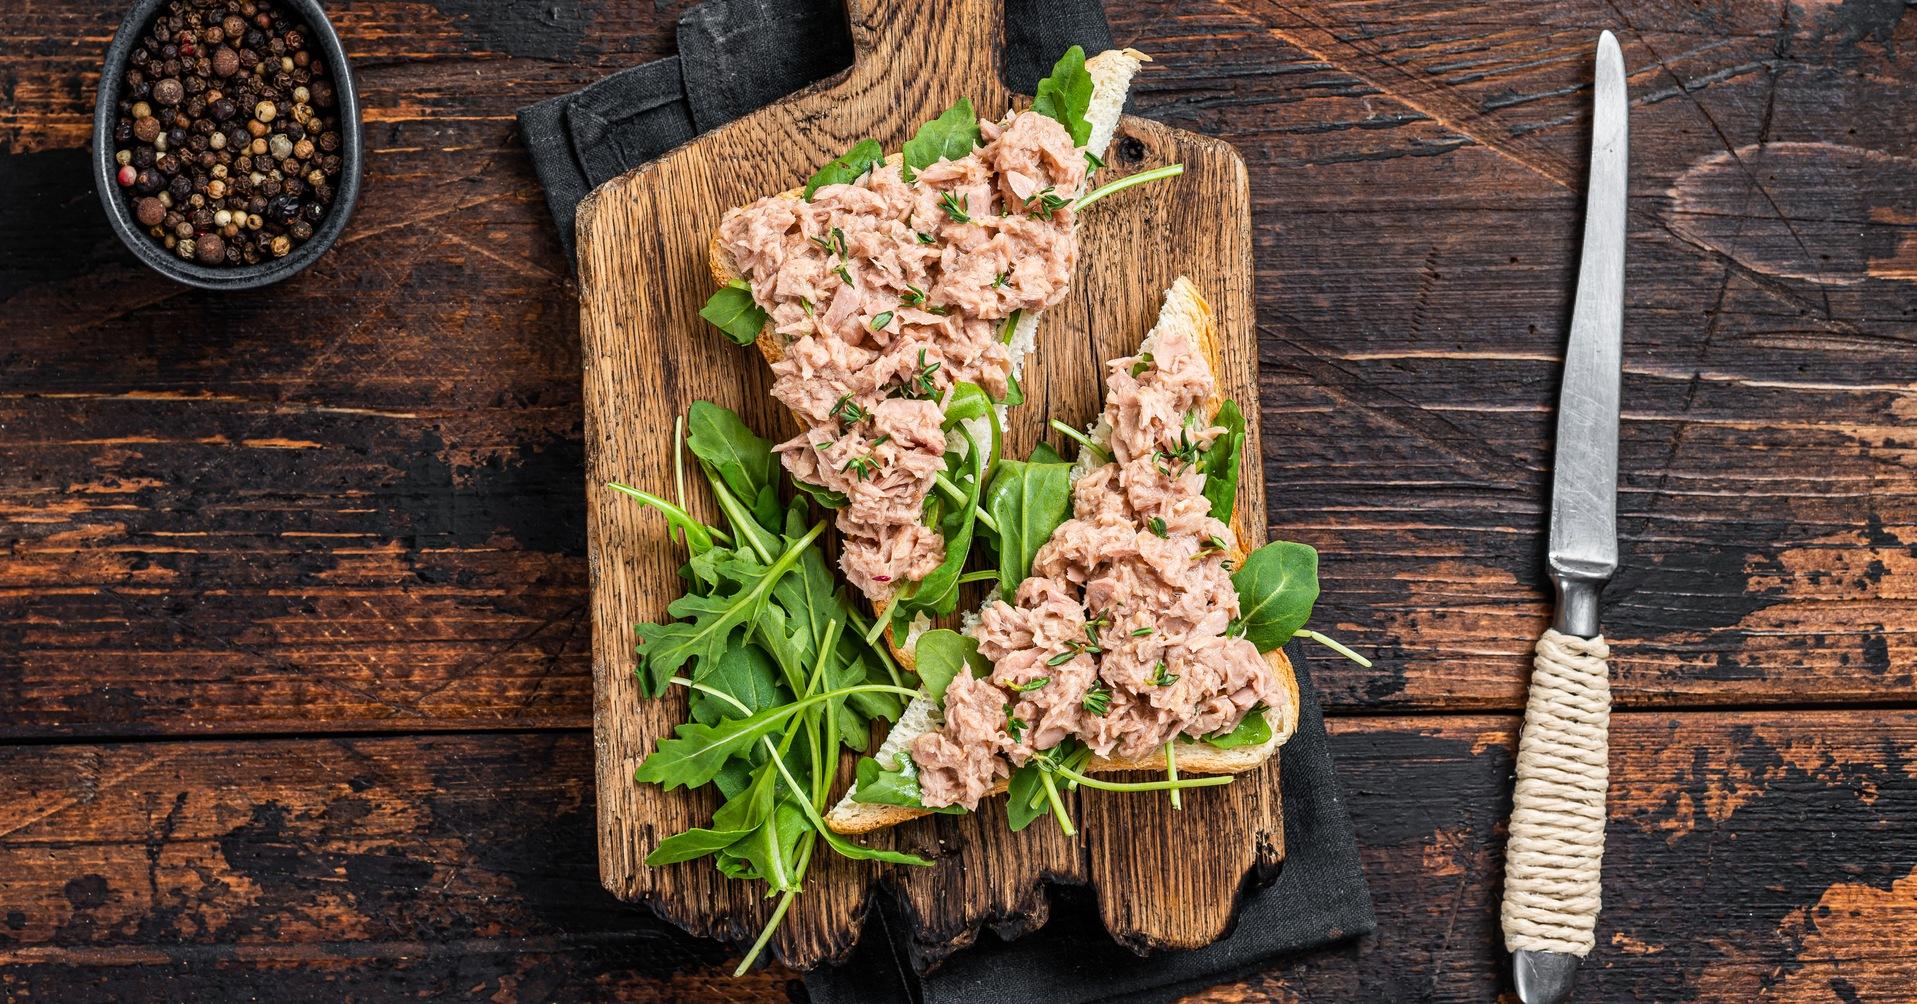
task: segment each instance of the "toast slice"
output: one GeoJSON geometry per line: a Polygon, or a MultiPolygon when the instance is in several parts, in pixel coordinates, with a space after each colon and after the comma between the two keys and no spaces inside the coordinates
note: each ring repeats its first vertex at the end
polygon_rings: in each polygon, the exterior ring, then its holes
{"type": "MultiPolygon", "coordinates": [[[[1295,672],[1281,648],[1264,654],[1288,695],[1284,707],[1265,711],[1273,733],[1271,740],[1257,746],[1222,749],[1203,743],[1184,744],[1178,747],[1178,768],[1182,774],[1238,774],[1261,766],[1297,730],[1300,697],[1295,672]]],[[[1140,343],[1140,351],[1150,352],[1158,338],[1172,331],[1191,335],[1216,375],[1221,373],[1221,344],[1211,308],[1188,279],[1179,276],[1167,292],[1156,324],[1140,343]]],[[[824,818],[833,831],[856,836],[930,814],[930,810],[902,806],[859,803],[853,800],[854,785],[824,818]]],[[[940,708],[928,695],[914,698],[881,745],[875,759],[888,765],[919,736],[940,726],[940,708]]],[[[1166,764],[1162,751],[1140,759],[1096,758],[1086,767],[1089,774],[1137,770],[1164,771],[1166,764]]],[[[1101,421],[1090,430],[1093,440],[1107,443],[1111,430],[1101,421]]],[[[1206,407],[1214,413],[1224,400],[1216,391],[1206,407]]],[[[1090,457],[1080,455],[1078,474],[1091,470],[1090,457]]],[[[1243,538],[1241,518],[1234,516],[1234,537],[1243,538]]],[[[1001,780],[991,792],[1002,795],[1010,782],[1001,780]]],[[[1241,545],[1230,557],[1239,562],[1246,557],[1241,545]]],[[[901,661],[909,662],[909,640],[901,661]]]]}
{"type": "MultiPolygon", "coordinates": [[[[1132,49],[1106,51],[1086,60],[1085,67],[1093,81],[1094,90],[1086,115],[1092,129],[1085,148],[1103,158],[1117,126],[1132,78],[1149,56],[1132,49]]],[[[1010,344],[1013,377],[1021,376],[1023,360],[1034,346],[1040,311],[1026,311],[1020,318],[1010,344]]],[[[722,285],[741,278],[736,262],[722,250],[719,233],[715,228],[708,247],[708,267],[715,280],[722,285]]],[[[768,324],[760,334],[755,345],[769,364],[783,358],[786,341],[768,324]]],[[[803,197],[803,186],[779,194],[781,198],[799,199],[803,197]]],[[[887,164],[897,164],[903,155],[895,152],[886,158],[887,164]]],[[[1093,172],[1087,172],[1088,186],[1093,172]]]]}

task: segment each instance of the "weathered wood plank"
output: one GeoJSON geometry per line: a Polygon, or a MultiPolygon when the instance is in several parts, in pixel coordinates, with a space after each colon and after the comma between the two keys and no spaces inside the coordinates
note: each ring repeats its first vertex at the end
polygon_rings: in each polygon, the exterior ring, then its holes
{"type": "MultiPolygon", "coordinates": [[[[507,999],[783,999],[790,973],[766,971],[737,984],[722,975],[724,951],[626,908],[599,889],[594,868],[590,741],[584,732],[8,747],[0,753],[0,991],[33,999],[177,999],[239,987],[270,995],[343,997],[412,992],[507,999]]],[[[1917,712],[1621,714],[1613,722],[1613,782],[1599,946],[1580,979],[1592,1000],[1917,1000],[1917,712]]],[[[1502,985],[1495,907],[1516,720],[1502,715],[1333,718],[1333,742],[1381,923],[1371,938],[1212,992],[1207,999],[1489,1001],[1502,985]]]]}
{"type": "MultiPolygon", "coordinates": [[[[1160,57],[1139,81],[1137,111],[1234,141],[1252,170],[1273,531],[1317,543],[1327,558],[1323,621],[1386,655],[1377,671],[1325,668],[1332,705],[1516,708],[1526,645],[1546,600],[1535,570],[1554,370],[1574,266],[1584,98],[1580,50],[1596,26],[1621,21],[1637,106],[1623,525],[1629,557],[1610,623],[1633,656],[1620,661],[1620,699],[1636,704],[1867,701],[1908,690],[1917,500],[1904,433],[1912,390],[1894,375],[1912,363],[1912,123],[1874,110],[1908,105],[1917,76],[1917,26],[1896,6],[1550,4],[1456,17],[1445,3],[1326,5],[1218,0],[1169,8],[1113,3],[1116,32],[1160,57]]],[[[3,720],[34,735],[405,727],[586,720],[584,639],[565,641],[583,577],[578,399],[572,303],[538,190],[509,123],[513,108],[670,48],[669,9],[562,4],[553,26],[504,7],[440,3],[341,10],[371,112],[368,195],[345,244],[311,273],[267,292],[220,298],[167,286],[115,252],[83,181],[91,68],[116,13],[65,3],[0,10],[12,87],[0,103],[0,168],[19,197],[0,210],[10,249],[0,268],[0,502],[8,559],[0,568],[3,720]],[[280,684],[254,678],[257,658],[217,647],[240,638],[286,659],[280,684]],[[420,588],[419,563],[437,594],[368,603],[354,589],[420,588]],[[277,632],[324,609],[326,642],[277,632]],[[359,573],[338,585],[320,573],[339,563],[359,573]]]]}

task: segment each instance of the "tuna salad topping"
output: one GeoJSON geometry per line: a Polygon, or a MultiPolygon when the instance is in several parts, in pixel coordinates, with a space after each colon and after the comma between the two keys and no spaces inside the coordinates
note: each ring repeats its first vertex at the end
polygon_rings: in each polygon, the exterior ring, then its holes
{"type": "Polygon", "coordinates": [[[719,229],[720,245],[749,283],[752,304],[764,313],[783,346],[771,392],[798,417],[805,431],[776,448],[791,476],[845,502],[836,521],[842,537],[841,565],[850,583],[877,603],[928,574],[946,559],[944,536],[925,521],[926,498],[954,448],[944,408],[955,385],[970,382],[998,400],[1006,395],[1013,367],[1005,336],[1017,312],[1049,307],[1065,296],[1077,254],[1072,201],[1084,184],[1089,162],[1059,120],[1028,110],[1003,123],[977,122],[979,145],[969,153],[912,170],[905,161],[875,162],[849,183],[822,184],[805,200],[773,196],[728,213],[719,229]]]}
{"type": "Polygon", "coordinates": [[[1156,339],[1151,352],[1112,361],[1102,428],[1108,428],[1111,461],[1088,472],[1071,487],[1071,514],[1038,549],[1011,602],[996,598],[983,609],[975,633],[979,655],[992,665],[988,677],[960,673],[946,688],[942,727],[915,739],[910,749],[925,807],[974,806],[993,786],[1029,760],[1072,739],[1097,756],[1142,757],[1180,736],[1199,738],[1233,730],[1255,707],[1282,707],[1288,694],[1257,646],[1233,627],[1242,610],[1228,559],[1238,548],[1229,526],[1213,516],[1200,457],[1226,430],[1207,421],[1215,377],[1191,335],[1171,332],[1156,339]]]}

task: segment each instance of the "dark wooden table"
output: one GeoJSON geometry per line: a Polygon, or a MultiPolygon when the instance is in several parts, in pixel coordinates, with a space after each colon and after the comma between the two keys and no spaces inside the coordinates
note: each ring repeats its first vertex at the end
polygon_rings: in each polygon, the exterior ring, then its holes
{"type": "MultiPolygon", "coordinates": [[[[1116,35],[1159,59],[1138,83],[1135,111],[1237,143],[1253,173],[1271,532],[1317,545],[1325,559],[1320,621],[1379,657],[1376,669],[1316,661],[1381,923],[1374,937],[1216,990],[1213,999],[1488,1000],[1503,987],[1495,913],[1513,744],[1531,641],[1548,616],[1540,545],[1552,410],[1576,257],[1592,41],[1613,27],[1633,69],[1633,165],[1620,522],[1626,564],[1605,608],[1617,687],[1605,911],[1580,1000],[1912,1000],[1917,986],[1917,15],[1898,0],[1506,3],[1210,1],[1111,4],[1116,35]]],[[[86,175],[90,102],[117,5],[44,0],[0,6],[0,998],[26,1000],[233,998],[781,999],[797,986],[785,971],[725,978],[725,955],[601,893],[594,870],[577,304],[512,112],[671,49],[676,3],[447,1],[333,4],[363,90],[369,153],[365,195],[345,240],[311,271],[270,291],[215,297],[144,273],[109,235],[86,175]]]]}

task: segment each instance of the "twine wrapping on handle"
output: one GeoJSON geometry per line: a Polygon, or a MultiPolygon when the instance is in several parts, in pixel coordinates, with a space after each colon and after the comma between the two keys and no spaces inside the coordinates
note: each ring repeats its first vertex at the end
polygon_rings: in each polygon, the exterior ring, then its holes
{"type": "Polygon", "coordinates": [[[1525,719],[1518,750],[1517,775],[1507,846],[1502,918],[1506,949],[1556,952],[1584,957],[1594,945],[1594,928],[1600,904],[1600,874],[1605,822],[1605,799],[1608,780],[1609,649],[1602,638],[1585,639],[1548,629],[1537,643],[1525,719]]]}

